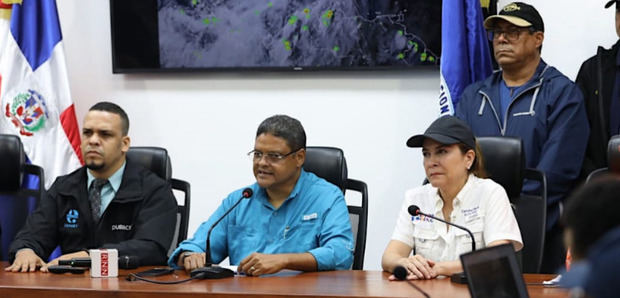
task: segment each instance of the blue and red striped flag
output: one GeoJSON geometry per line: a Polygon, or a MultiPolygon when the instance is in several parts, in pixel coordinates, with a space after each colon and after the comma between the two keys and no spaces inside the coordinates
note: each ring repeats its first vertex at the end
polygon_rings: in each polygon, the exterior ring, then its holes
{"type": "Polygon", "coordinates": [[[483,25],[483,14],[479,0],[444,0],[442,6],[442,48],[440,64],[441,79],[439,104],[440,116],[447,115],[453,115],[463,90],[471,83],[484,79],[492,73],[492,64],[486,32],[483,25]]]}
{"type": "MultiPolygon", "coordinates": [[[[0,0],[6,4],[11,2],[10,29],[0,28],[0,66],[0,133],[16,134],[20,137],[28,158],[31,162],[44,168],[47,188],[51,185],[57,176],[66,174],[82,166],[82,159],[80,151],[80,136],[73,103],[70,93],[60,26],[55,0],[0,0]]],[[[7,11],[7,5],[3,5],[3,9],[7,11]]]]}

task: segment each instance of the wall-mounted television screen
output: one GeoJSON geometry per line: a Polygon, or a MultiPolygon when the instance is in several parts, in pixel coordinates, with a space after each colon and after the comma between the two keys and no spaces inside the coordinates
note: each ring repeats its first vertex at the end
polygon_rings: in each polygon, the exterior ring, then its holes
{"type": "Polygon", "coordinates": [[[110,0],[113,68],[114,73],[173,71],[252,70],[391,69],[410,69],[425,65],[438,65],[441,45],[441,1],[427,0],[110,0]]]}

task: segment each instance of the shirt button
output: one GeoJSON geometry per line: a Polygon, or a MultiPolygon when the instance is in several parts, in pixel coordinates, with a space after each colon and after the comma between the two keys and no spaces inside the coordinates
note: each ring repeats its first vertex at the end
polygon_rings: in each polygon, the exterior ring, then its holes
{"type": "Polygon", "coordinates": [[[275,216],[277,216],[278,212],[276,211],[274,211],[273,214],[275,216]]]}

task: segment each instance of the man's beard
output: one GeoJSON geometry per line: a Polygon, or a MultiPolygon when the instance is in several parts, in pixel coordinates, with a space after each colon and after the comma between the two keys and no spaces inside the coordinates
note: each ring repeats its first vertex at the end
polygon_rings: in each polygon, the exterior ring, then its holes
{"type": "Polygon", "coordinates": [[[96,171],[101,169],[104,168],[105,164],[103,162],[100,164],[96,164],[91,162],[86,164],[86,168],[91,170],[96,171]]]}

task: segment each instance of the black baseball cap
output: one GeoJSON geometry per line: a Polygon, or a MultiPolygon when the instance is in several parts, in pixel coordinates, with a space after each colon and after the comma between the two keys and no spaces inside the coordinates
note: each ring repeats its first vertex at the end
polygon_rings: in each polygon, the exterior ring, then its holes
{"type": "Polygon", "coordinates": [[[612,1],[607,2],[605,6],[606,9],[610,7],[615,3],[617,8],[618,8],[618,2],[620,2],[619,0],[610,0],[612,1]]]}
{"type": "Polygon", "coordinates": [[[435,120],[426,130],[423,134],[415,135],[409,138],[406,144],[409,147],[422,147],[425,138],[430,138],[442,144],[447,145],[462,143],[475,150],[475,138],[469,126],[463,121],[453,116],[444,116],[435,120]]]}
{"type": "Polygon", "coordinates": [[[519,27],[532,27],[536,31],[544,32],[544,23],[538,11],[533,6],[520,2],[513,2],[503,7],[501,11],[496,15],[488,17],[484,22],[484,26],[487,30],[492,29],[496,21],[501,19],[519,27]]]}

